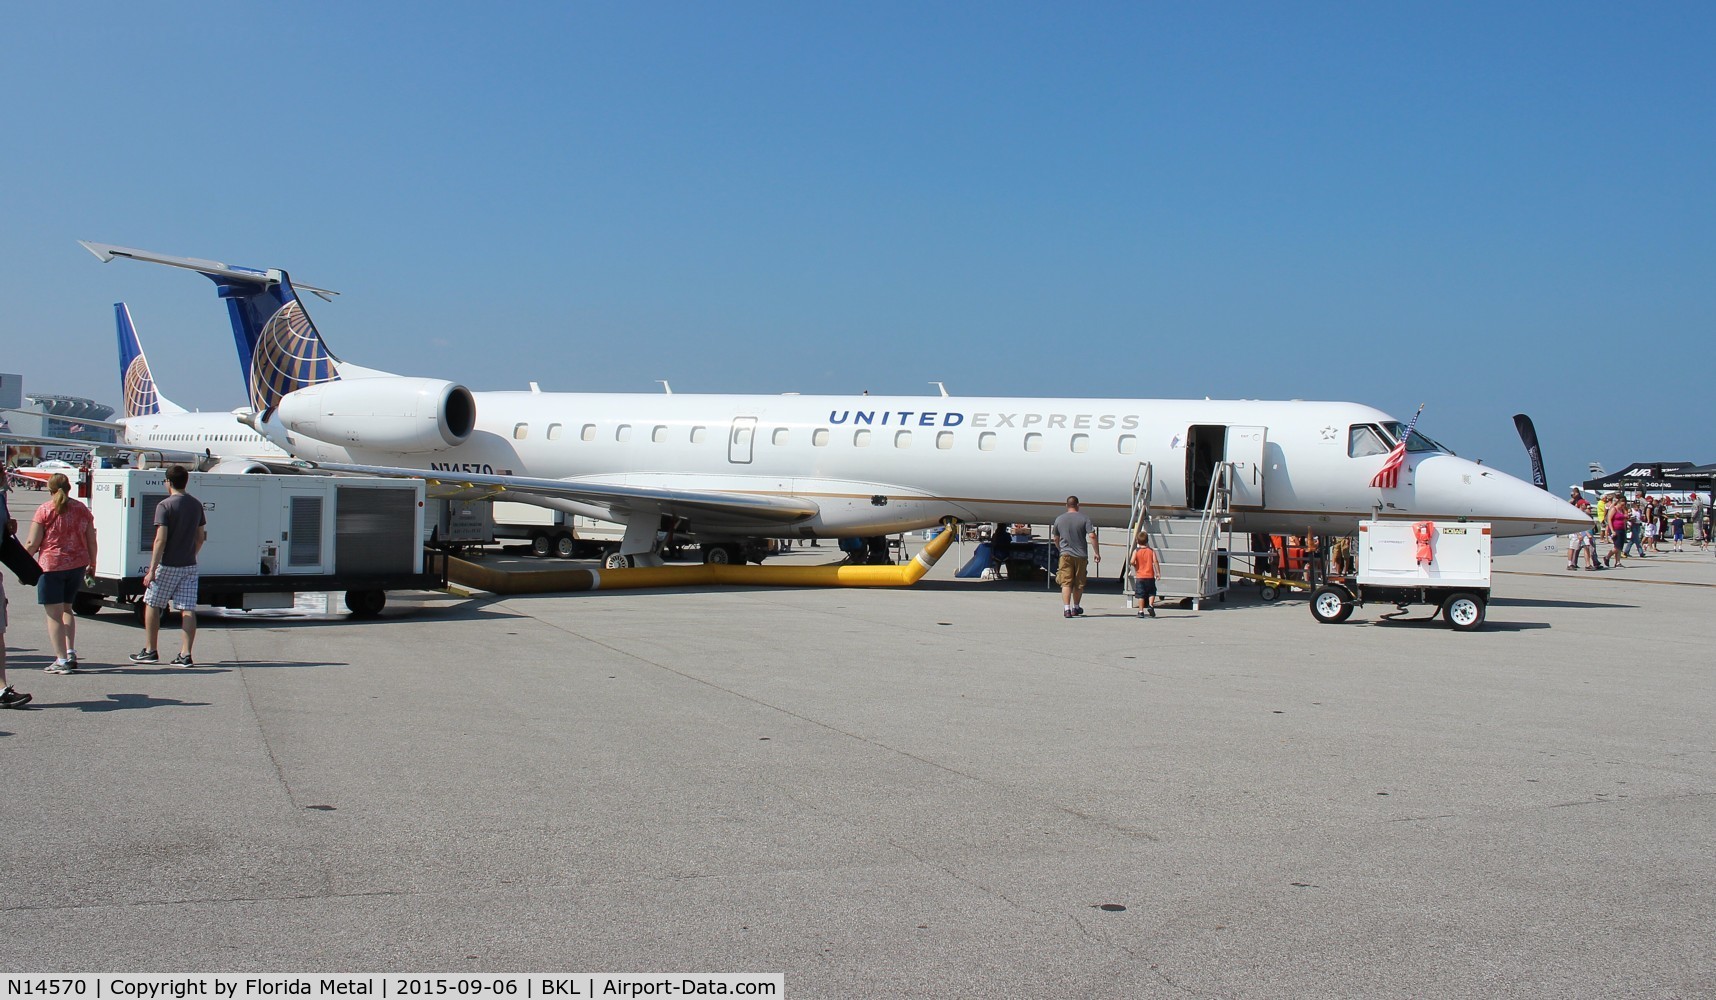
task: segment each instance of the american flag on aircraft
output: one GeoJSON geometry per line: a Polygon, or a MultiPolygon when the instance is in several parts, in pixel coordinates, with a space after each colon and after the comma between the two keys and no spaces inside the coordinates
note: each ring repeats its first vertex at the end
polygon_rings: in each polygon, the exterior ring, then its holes
{"type": "Polygon", "coordinates": [[[68,434],[78,434],[84,432],[84,427],[79,423],[75,423],[68,426],[67,431],[68,434]]]}
{"type": "Polygon", "coordinates": [[[1419,416],[1425,405],[1421,404],[1401,435],[1398,442],[1387,455],[1381,468],[1369,483],[1371,487],[1390,489],[1397,487],[1400,469],[1404,463],[1407,445],[1419,416]]]}

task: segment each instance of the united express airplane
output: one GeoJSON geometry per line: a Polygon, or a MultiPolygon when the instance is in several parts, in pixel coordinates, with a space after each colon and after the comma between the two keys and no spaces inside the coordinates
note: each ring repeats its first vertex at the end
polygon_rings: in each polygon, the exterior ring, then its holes
{"type": "Polygon", "coordinates": [[[1577,508],[1530,484],[1463,458],[1413,430],[1393,487],[1370,485],[1407,428],[1384,411],[1350,402],[1043,398],[476,392],[455,381],[397,375],[350,365],[329,352],[285,273],[85,243],[101,260],[123,257],[196,270],[212,279],[227,303],[248,383],[251,426],[291,455],[337,471],[420,476],[434,482],[442,496],[498,496],[626,524],[621,554],[638,564],[652,562],[658,529],[666,525],[697,538],[716,562],[736,557],[740,538],[872,536],[923,528],[947,521],[1044,523],[1075,493],[1099,526],[1126,527],[1139,463],[1149,463],[1157,516],[1199,512],[1223,463],[1231,463],[1231,507],[1235,532],[1345,533],[1372,516],[1418,520],[1483,520],[1518,550],[1547,535],[1589,525],[1577,508]]]}

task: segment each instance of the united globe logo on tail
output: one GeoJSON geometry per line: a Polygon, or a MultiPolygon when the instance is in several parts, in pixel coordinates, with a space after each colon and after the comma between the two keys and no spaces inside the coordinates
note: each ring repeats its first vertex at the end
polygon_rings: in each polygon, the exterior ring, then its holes
{"type": "Polygon", "coordinates": [[[251,406],[264,415],[271,414],[286,394],[308,386],[336,380],[338,376],[332,360],[312,322],[298,301],[294,299],[282,305],[267,321],[257,338],[252,355],[249,391],[251,406]]]}
{"type": "Polygon", "coordinates": [[[124,416],[131,417],[151,415],[160,413],[159,396],[144,356],[138,353],[128,364],[123,376],[123,396],[124,416]]]}

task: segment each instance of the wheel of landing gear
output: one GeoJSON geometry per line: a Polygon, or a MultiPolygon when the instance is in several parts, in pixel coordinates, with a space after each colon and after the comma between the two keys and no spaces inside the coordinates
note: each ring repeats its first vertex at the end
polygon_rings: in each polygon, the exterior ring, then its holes
{"type": "Polygon", "coordinates": [[[1461,631],[1472,631],[1482,624],[1485,614],[1485,603],[1476,595],[1464,592],[1457,592],[1448,596],[1444,602],[1442,608],[1444,619],[1450,628],[1461,631]]]}
{"type": "Polygon", "coordinates": [[[605,569],[620,569],[629,568],[632,564],[631,557],[623,555],[618,552],[612,552],[605,557],[604,564],[605,569]]]}
{"type": "Polygon", "coordinates": [[[1342,588],[1332,585],[1324,585],[1316,590],[1312,595],[1310,603],[1311,612],[1318,622],[1331,624],[1343,622],[1349,618],[1354,607],[1350,595],[1342,588]]]}
{"type": "Polygon", "coordinates": [[[1279,591],[1275,586],[1264,584],[1259,588],[1259,596],[1262,601],[1266,603],[1272,602],[1278,599],[1279,595],[1279,591]]]}
{"type": "Polygon", "coordinates": [[[733,563],[735,559],[735,554],[732,548],[726,545],[703,544],[702,549],[703,563],[724,565],[733,563]]]}
{"type": "Polygon", "coordinates": [[[534,534],[530,540],[531,554],[539,558],[547,558],[553,551],[553,540],[546,534],[534,534]]]}

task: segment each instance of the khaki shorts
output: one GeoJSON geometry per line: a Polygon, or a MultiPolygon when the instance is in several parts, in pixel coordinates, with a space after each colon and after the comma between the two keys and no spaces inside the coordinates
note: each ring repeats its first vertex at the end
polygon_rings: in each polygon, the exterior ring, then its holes
{"type": "Polygon", "coordinates": [[[1076,590],[1081,590],[1085,588],[1087,581],[1088,560],[1062,553],[1060,557],[1057,581],[1062,588],[1070,587],[1076,590]]]}

